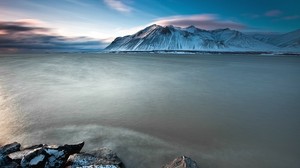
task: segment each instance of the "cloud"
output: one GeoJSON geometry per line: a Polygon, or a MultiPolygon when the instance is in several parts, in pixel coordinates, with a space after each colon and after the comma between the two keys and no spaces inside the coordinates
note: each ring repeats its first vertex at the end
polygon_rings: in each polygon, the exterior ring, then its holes
{"type": "Polygon", "coordinates": [[[267,11],[265,14],[265,16],[269,17],[273,17],[280,16],[283,12],[279,10],[269,10],[271,11],[267,11]]]}
{"type": "Polygon", "coordinates": [[[127,13],[128,13],[132,11],[132,8],[129,6],[123,3],[122,0],[103,0],[106,5],[111,8],[120,12],[127,13]]]}
{"type": "Polygon", "coordinates": [[[162,18],[155,20],[154,23],[162,26],[171,25],[182,27],[186,27],[192,25],[202,29],[210,30],[222,28],[229,28],[239,30],[247,28],[247,26],[243,24],[239,23],[229,20],[222,20],[215,14],[200,14],[196,15],[180,15],[162,18]]]}
{"type": "Polygon", "coordinates": [[[0,51],[27,51],[31,50],[31,51],[35,50],[41,51],[45,50],[50,51],[67,51],[82,50],[99,49],[105,46],[106,44],[98,40],[88,38],[84,37],[68,38],[63,36],[57,35],[51,32],[51,29],[36,26],[37,22],[27,21],[23,21],[9,22],[0,22],[0,51]]]}
{"type": "Polygon", "coordinates": [[[281,19],[283,20],[295,20],[300,19],[300,16],[298,15],[293,15],[289,16],[286,16],[281,19]]]}
{"type": "Polygon", "coordinates": [[[6,33],[3,34],[12,34],[24,32],[35,32],[48,31],[48,29],[39,27],[36,27],[33,22],[30,22],[22,20],[23,21],[9,22],[0,22],[0,30],[6,33]],[[34,25],[32,26],[26,26],[28,25],[34,25]]]}

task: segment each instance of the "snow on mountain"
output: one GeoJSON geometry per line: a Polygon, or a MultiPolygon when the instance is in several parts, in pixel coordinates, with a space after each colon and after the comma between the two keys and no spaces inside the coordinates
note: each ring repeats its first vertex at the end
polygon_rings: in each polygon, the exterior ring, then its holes
{"type": "Polygon", "coordinates": [[[298,29],[298,30],[287,33],[282,35],[276,36],[272,38],[270,38],[267,42],[271,44],[275,45],[279,47],[286,48],[296,49],[300,50],[300,29],[298,29]]]}
{"type": "MultiPolygon", "coordinates": [[[[142,51],[165,50],[180,50],[203,51],[279,51],[282,46],[271,43],[266,43],[271,39],[260,40],[250,35],[245,34],[235,30],[228,29],[219,29],[210,31],[197,28],[194,26],[190,26],[185,28],[175,27],[171,25],[165,27],[154,24],[140,31],[135,34],[117,38],[104,50],[111,51],[142,51]]],[[[287,34],[287,37],[277,40],[286,44],[284,39],[289,38],[287,34]]],[[[295,43],[287,43],[294,46],[295,43]]],[[[297,43],[300,40],[295,39],[297,43]]]]}
{"type": "Polygon", "coordinates": [[[282,34],[274,32],[246,32],[248,33],[244,33],[246,34],[257,40],[261,41],[265,43],[269,43],[267,42],[271,39],[279,36],[282,35],[282,34]]]}

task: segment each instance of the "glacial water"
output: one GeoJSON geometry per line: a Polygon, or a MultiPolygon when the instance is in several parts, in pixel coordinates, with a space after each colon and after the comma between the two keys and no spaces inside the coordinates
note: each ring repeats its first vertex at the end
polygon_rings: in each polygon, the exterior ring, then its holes
{"type": "Polygon", "coordinates": [[[0,54],[0,145],[15,141],[28,145],[43,143],[55,144],[74,143],[85,140],[86,144],[83,150],[87,151],[106,146],[114,150],[120,157],[128,168],[150,168],[159,167],[181,155],[186,155],[197,161],[202,168],[300,168],[300,56],[229,55],[210,55],[200,54],[190,55],[152,54],[138,53],[131,54],[0,54]]]}

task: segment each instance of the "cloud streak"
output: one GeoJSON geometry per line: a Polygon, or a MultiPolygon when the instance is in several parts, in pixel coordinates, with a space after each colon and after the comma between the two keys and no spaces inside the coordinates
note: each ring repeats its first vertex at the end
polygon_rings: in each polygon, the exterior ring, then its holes
{"type": "Polygon", "coordinates": [[[120,12],[126,13],[130,13],[132,10],[132,8],[124,3],[120,0],[103,0],[106,5],[112,9],[113,9],[120,12]]]}
{"type": "Polygon", "coordinates": [[[53,34],[50,29],[42,27],[37,27],[34,22],[23,21],[11,22],[0,22],[0,51],[27,51],[31,50],[40,51],[44,50],[51,51],[67,51],[97,49],[103,48],[105,44],[100,41],[84,37],[70,38],[53,34]]]}
{"type": "Polygon", "coordinates": [[[300,15],[292,15],[290,16],[286,16],[281,19],[285,20],[295,20],[300,19],[300,15]]]}
{"type": "Polygon", "coordinates": [[[279,10],[269,10],[271,11],[267,11],[265,14],[265,16],[269,17],[273,17],[280,16],[283,12],[279,10]]]}
{"type": "Polygon", "coordinates": [[[186,27],[192,25],[202,29],[210,30],[222,28],[229,28],[239,30],[247,28],[247,26],[243,24],[239,23],[229,20],[223,20],[218,17],[218,15],[214,14],[199,14],[197,15],[180,15],[162,18],[155,20],[154,23],[160,25],[164,26],[171,25],[182,27],[186,27]]]}

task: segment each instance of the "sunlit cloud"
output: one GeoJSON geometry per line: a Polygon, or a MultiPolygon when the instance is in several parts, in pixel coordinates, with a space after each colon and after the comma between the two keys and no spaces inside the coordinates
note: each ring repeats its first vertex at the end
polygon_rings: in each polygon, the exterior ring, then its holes
{"type": "Polygon", "coordinates": [[[171,25],[182,27],[186,27],[192,25],[202,29],[210,30],[222,28],[229,28],[238,30],[245,29],[247,26],[243,24],[239,23],[229,20],[223,20],[218,17],[218,15],[214,14],[200,14],[196,15],[180,15],[162,18],[156,19],[153,23],[164,26],[171,25]]]}
{"type": "Polygon", "coordinates": [[[267,11],[265,14],[265,16],[269,17],[273,17],[280,16],[283,12],[279,10],[269,10],[271,11],[267,11]]]}
{"type": "Polygon", "coordinates": [[[8,33],[4,30],[0,30],[0,35],[4,35],[8,33]]]}
{"type": "Polygon", "coordinates": [[[37,19],[18,19],[20,20],[16,20],[15,22],[24,24],[25,25],[40,26],[46,25],[44,24],[46,23],[42,21],[37,19]]]}
{"type": "Polygon", "coordinates": [[[128,13],[132,11],[132,7],[131,7],[127,5],[123,2],[121,1],[123,0],[104,0],[104,3],[109,7],[120,12],[128,13]]]}

